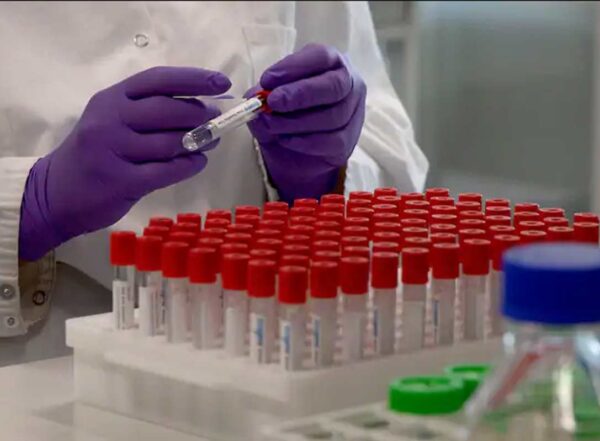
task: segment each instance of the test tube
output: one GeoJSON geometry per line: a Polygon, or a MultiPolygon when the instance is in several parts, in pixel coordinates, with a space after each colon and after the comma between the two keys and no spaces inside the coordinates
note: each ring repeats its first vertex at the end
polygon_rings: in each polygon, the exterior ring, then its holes
{"type": "Polygon", "coordinates": [[[205,123],[184,135],[182,142],[184,148],[189,151],[195,151],[218,139],[226,133],[256,118],[260,112],[268,111],[267,101],[268,91],[261,90],[255,95],[245,100],[231,109],[205,123]]]}
{"type": "Polygon", "coordinates": [[[574,232],[573,228],[566,226],[549,226],[547,233],[548,242],[549,241],[571,242],[573,239],[573,232],[574,232]]]}
{"type": "Polygon", "coordinates": [[[547,228],[554,227],[569,227],[569,220],[563,217],[548,217],[543,220],[547,228]]]}
{"type": "Polygon", "coordinates": [[[191,312],[191,333],[193,346],[198,349],[212,349],[218,346],[219,333],[222,320],[221,291],[217,280],[218,260],[219,256],[217,249],[205,247],[198,247],[190,250],[188,256],[188,273],[190,284],[191,312]]]}
{"type": "Polygon", "coordinates": [[[168,242],[163,244],[161,254],[161,259],[162,275],[165,281],[165,332],[168,343],[177,343],[184,342],[187,338],[188,325],[187,320],[188,302],[187,255],[189,247],[186,243],[180,242],[168,242]]]}
{"type": "Polygon", "coordinates": [[[132,328],[134,325],[135,281],[136,234],[131,231],[117,231],[111,233],[110,240],[110,260],[114,270],[114,277],[112,285],[113,321],[115,328],[119,330],[132,328]]]}
{"type": "Polygon", "coordinates": [[[332,365],[334,360],[337,318],[338,264],[335,260],[312,261],[310,272],[310,316],[312,333],[311,344],[311,358],[316,367],[323,367],[332,365]]]}
{"type": "Polygon", "coordinates": [[[211,316],[216,321],[214,327],[214,328],[219,336],[221,335],[223,329],[224,319],[224,296],[222,284],[221,264],[223,249],[225,247],[226,252],[245,252],[248,248],[244,245],[242,243],[238,249],[231,249],[237,246],[232,244],[228,245],[224,245],[224,240],[217,238],[200,238],[197,243],[197,247],[210,248],[217,250],[216,274],[215,291],[217,292],[219,301],[214,304],[214,307],[219,309],[211,316]]]}
{"type": "Polygon", "coordinates": [[[282,266],[279,271],[278,283],[279,317],[280,353],[280,364],[283,369],[291,371],[302,370],[305,352],[306,328],[306,293],[308,285],[308,272],[305,267],[297,266],[282,266]]]}
{"type": "Polygon", "coordinates": [[[464,313],[464,337],[468,340],[476,340],[483,339],[486,335],[486,328],[485,318],[490,316],[486,310],[487,296],[486,290],[487,286],[487,277],[489,273],[490,251],[490,242],[485,239],[466,239],[461,246],[462,266],[462,274],[459,283],[459,290],[458,290],[464,313]]]}
{"type": "Polygon", "coordinates": [[[244,356],[246,351],[246,340],[248,328],[248,299],[246,294],[247,282],[247,269],[249,258],[249,254],[234,253],[229,254],[224,254],[222,258],[222,280],[224,293],[225,307],[225,319],[224,348],[226,353],[231,356],[236,357],[244,356]]]}
{"type": "Polygon", "coordinates": [[[429,250],[426,248],[405,248],[402,252],[402,334],[401,347],[402,351],[415,351],[424,348],[425,331],[426,305],[428,276],[429,270],[429,250]]]}
{"type": "Polygon", "coordinates": [[[598,214],[589,212],[577,212],[579,213],[574,213],[573,220],[573,222],[585,222],[600,223],[600,218],[598,214]]]}
{"type": "Polygon", "coordinates": [[[433,303],[433,313],[434,341],[436,345],[451,345],[454,341],[454,334],[455,306],[457,283],[457,279],[459,275],[459,246],[455,243],[437,243],[432,245],[431,255],[432,278],[430,288],[431,293],[430,297],[433,303]]]}
{"type": "Polygon", "coordinates": [[[573,225],[574,232],[573,235],[574,241],[579,242],[588,243],[598,245],[599,237],[599,224],[595,222],[574,222],[573,225]]]}
{"type": "Polygon", "coordinates": [[[367,319],[367,300],[369,273],[369,259],[364,257],[342,257],[340,263],[340,284],[343,297],[343,310],[341,319],[342,337],[342,358],[345,363],[350,363],[362,359],[364,355],[364,342],[367,319]]]}
{"type": "Polygon", "coordinates": [[[488,280],[489,287],[490,305],[489,309],[490,315],[490,333],[494,336],[500,335],[503,330],[500,300],[501,302],[501,286],[503,277],[502,256],[508,249],[519,244],[520,240],[519,236],[515,235],[505,235],[497,235],[493,236],[491,243],[492,244],[491,253],[492,268],[488,280]]]}
{"type": "Polygon", "coordinates": [[[248,294],[250,303],[250,338],[249,353],[251,361],[261,365],[272,362],[275,345],[277,318],[277,306],[275,296],[276,275],[277,269],[276,262],[272,260],[250,258],[247,273],[248,294]]]}
{"type": "Polygon", "coordinates": [[[372,255],[371,278],[371,286],[373,289],[373,338],[375,353],[379,355],[388,355],[394,353],[395,326],[396,304],[396,292],[398,285],[398,275],[399,257],[398,253],[390,252],[377,252],[372,255]]]}
{"type": "Polygon", "coordinates": [[[162,239],[155,236],[144,236],[137,238],[136,246],[136,270],[138,291],[139,313],[138,319],[140,332],[146,336],[155,336],[160,330],[162,309],[161,286],[162,282],[161,273],[161,257],[162,239]]]}

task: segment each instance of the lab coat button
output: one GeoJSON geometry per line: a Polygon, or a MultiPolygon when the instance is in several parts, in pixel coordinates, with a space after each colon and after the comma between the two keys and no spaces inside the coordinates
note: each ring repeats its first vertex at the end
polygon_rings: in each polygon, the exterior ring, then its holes
{"type": "Polygon", "coordinates": [[[8,300],[12,299],[15,295],[16,292],[13,286],[6,284],[2,284],[4,285],[0,285],[0,297],[4,300],[8,300]]]}
{"type": "Polygon", "coordinates": [[[137,47],[142,48],[146,47],[149,43],[149,39],[148,35],[141,33],[134,35],[134,43],[137,47]]]}

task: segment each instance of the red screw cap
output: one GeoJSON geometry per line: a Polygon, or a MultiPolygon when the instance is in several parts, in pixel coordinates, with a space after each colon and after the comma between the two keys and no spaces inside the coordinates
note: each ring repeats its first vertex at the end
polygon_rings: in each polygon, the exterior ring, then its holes
{"type": "Polygon", "coordinates": [[[336,203],[322,203],[320,204],[318,212],[321,213],[329,212],[338,213],[344,215],[345,211],[345,206],[344,204],[336,203]]]}
{"type": "Polygon", "coordinates": [[[136,234],[132,231],[116,231],[111,233],[110,238],[110,261],[112,265],[124,266],[133,265],[135,264],[136,250],[136,234]]]}
{"type": "Polygon", "coordinates": [[[455,204],[454,199],[448,196],[433,196],[428,199],[429,203],[433,206],[454,206],[455,204]]]}
{"type": "Polygon", "coordinates": [[[403,217],[406,218],[422,219],[427,223],[428,223],[430,218],[430,214],[428,210],[418,209],[405,209],[403,212],[403,217]]]}
{"type": "MultiPolygon", "coordinates": [[[[276,220],[287,221],[288,217],[288,212],[281,210],[268,210],[270,211],[265,211],[262,216],[262,220],[276,220]]],[[[236,215],[236,221],[238,217],[236,215]]],[[[243,216],[247,216],[245,215],[240,215],[243,216]]],[[[253,216],[257,216],[255,215],[250,215],[253,216]]]]}
{"type": "Polygon", "coordinates": [[[459,274],[459,246],[455,243],[435,243],[431,249],[431,255],[432,277],[438,279],[456,279],[459,274]]]}
{"type": "Polygon", "coordinates": [[[277,262],[279,257],[277,251],[272,249],[256,249],[256,248],[251,250],[249,254],[251,259],[266,260],[277,262]]]}
{"type": "Polygon", "coordinates": [[[462,213],[467,211],[472,212],[481,212],[481,204],[476,202],[470,201],[460,201],[455,204],[459,213],[460,216],[462,213]]]}
{"type": "Polygon", "coordinates": [[[404,193],[399,196],[401,196],[402,206],[406,206],[407,201],[418,200],[425,200],[425,195],[421,193],[414,192],[412,193],[404,193]]]}
{"type": "Polygon", "coordinates": [[[416,200],[408,200],[404,201],[402,206],[405,210],[416,209],[430,211],[430,204],[428,201],[415,199],[416,200]]]}
{"type": "Polygon", "coordinates": [[[171,228],[174,223],[172,219],[167,217],[151,217],[149,221],[149,226],[154,226],[165,227],[169,229],[171,228]]]}
{"type": "Polygon", "coordinates": [[[282,255],[290,255],[288,254],[297,255],[301,255],[310,256],[310,246],[306,244],[284,244],[281,250],[282,255]]]}
{"type": "Polygon", "coordinates": [[[280,239],[268,238],[260,238],[262,239],[257,239],[254,245],[254,248],[259,249],[270,249],[275,251],[279,253],[284,243],[280,239]]]}
{"type": "Polygon", "coordinates": [[[339,232],[341,231],[341,224],[340,222],[330,221],[318,221],[314,223],[315,233],[316,233],[320,230],[327,230],[339,232]]]}
{"type": "Polygon", "coordinates": [[[344,228],[352,226],[360,226],[364,227],[369,228],[369,227],[371,223],[369,218],[363,217],[349,217],[345,219],[344,228]]]}
{"type": "Polygon", "coordinates": [[[425,197],[428,201],[433,197],[449,197],[450,193],[448,188],[444,188],[438,187],[436,188],[431,188],[427,189],[425,193],[425,197]]]}
{"type": "Polygon", "coordinates": [[[513,217],[513,222],[516,227],[520,222],[525,221],[540,221],[541,217],[539,213],[535,212],[529,212],[525,211],[527,212],[515,212],[514,216],[513,217]]]}
{"type": "Polygon", "coordinates": [[[198,235],[193,233],[187,232],[171,232],[169,235],[167,240],[170,242],[181,242],[185,243],[190,247],[194,246],[198,239],[198,235]]]}
{"type": "Polygon", "coordinates": [[[344,214],[340,212],[323,211],[319,211],[321,212],[318,212],[317,217],[318,221],[330,221],[339,223],[340,225],[343,223],[344,219],[344,214]]]}
{"type": "Polygon", "coordinates": [[[499,234],[493,237],[491,243],[491,249],[492,267],[494,270],[501,271],[502,269],[502,257],[504,252],[520,243],[520,237],[516,235],[499,234]]]}
{"type": "Polygon", "coordinates": [[[177,215],[177,223],[188,223],[195,224],[198,228],[199,229],[201,225],[202,221],[201,215],[198,213],[180,213],[178,214],[177,215]]]}
{"type": "Polygon", "coordinates": [[[160,239],[165,240],[168,236],[170,232],[169,228],[165,227],[157,226],[149,226],[144,228],[143,232],[143,236],[152,236],[162,238],[160,239]]]}
{"type": "Polygon", "coordinates": [[[482,229],[482,230],[486,229],[486,223],[484,219],[474,219],[470,218],[472,219],[460,219],[458,223],[458,228],[459,230],[464,229],[482,229]]]}
{"type": "Polygon", "coordinates": [[[293,266],[288,265],[280,267],[279,271],[278,292],[278,298],[280,303],[289,304],[302,304],[306,302],[306,293],[308,286],[308,272],[306,267],[302,266],[293,266]]]}
{"type": "Polygon", "coordinates": [[[373,253],[386,252],[392,252],[398,254],[399,254],[400,251],[399,244],[395,242],[386,242],[380,241],[382,242],[374,242],[372,246],[372,249],[373,253]]]}
{"type": "Polygon", "coordinates": [[[343,195],[339,194],[324,194],[323,196],[322,194],[320,201],[321,205],[326,204],[332,203],[333,204],[340,204],[344,205],[345,203],[345,198],[343,195]]]}
{"type": "Polygon", "coordinates": [[[511,217],[511,210],[509,206],[486,206],[485,213],[487,215],[497,215],[511,217]]]}
{"type": "Polygon", "coordinates": [[[271,229],[259,229],[254,231],[254,240],[256,241],[260,239],[265,238],[279,239],[282,235],[280,231],[279,230],[271,229]]]}
{"type": "Polygon", "coordinates": [[[205,222],[204,228],[207,229],[212,228],[216,228],[227,229],[230,223],[230,221],[226,219],[220,218],[207,218],[205,222]]]}
{"type": "Polygon", "coordinates": [[[290,235],[301,235],[305,236],[312,237],[314,233],[314,227],[311,225],[307,225],[302,224],[298,225],[290,225],[287,230],[287,234],[290,235]]]}
{"type": "Polygon", "coordinates": [[[220,250],[222,255],[229,254],[246,254],[249,252],[249,248],[247,244],[241,243],[223,243],[220,250]]]}
{"type": "Polygon", "coordinates": [[[456,225],[450,224],[443,224],[445,223],[439,224],[440,223],[436,224],[432,224],[430,227],[430,231],[432,234],[435,233],[451,233],[456,234],[457,230],[457,229],[456,225]]]}
{"type": "Polygon", "coordinates": [[[363,246],[347,246],[342,248],[342,257],[348,257],[352,256],[359,257],[363,257],[368,259],[370,256],[370,251],[369,247],[363,246]]]}
{"type": "Polygon", "coordinates": [[[283,237],[283,241],[285,245],[290,244],[309,245],[311,241],[311,240],[310,236],[306,235],[298,234],[288,234],[283,237]]]}
{"type": "Polygon", "coordinates": [[[314,207],[294,206],[296,207],[292,207],[289,211],[289,216],[292,217],[298,216],[301,217],[313,217],[318,209],[314,207]]]}
{"type": "Polygon", "coordinates": [[[326,230],[318,230],[314,232],[313,239],[314,241],[323,240],[328,240],[335,241],[339,243],[341,240],[341,233],[338,231],[324,229],[326,230]]]}
{"type": "Polygon", "coordinates": [[[315,251],[313,255],[313,261],[317,262],[320,261],[326,261],[339,262],[341,256],[339,251],[335,251],[319,250],[320,251],[315,251]]]}
{"type": "Polygon", "coordinates": [[[376,198],[380,196],[396,196],[398,193],[397,189],[392,187],[381,187],[374,190],[374,197],[376,198]]]}
{"type": "Polygon", "coordinates": [[[342,257],[340,263],[340,284],[343,293],[347,295],[362,295],[367,294],[368,290],[369,270],[369,259],[363,257],[353,256],[348,256],[346,257],[342,257]]]}
{"type": "Polygon", "coordinates": [[[461,201],[475,202],[479,204],[481,207],[482,201],[482,195],[479,193],[460,193],[458,196],[458,201],[463,202],[461,201]]]}
{"type": "Polygon", "coordinates": [[[425,237],[405,237],[404,240],[403,247],[411,248],[420,247],[430,249],[431,245],[431,241],[429,238],[425,237]]]}
{"type": "Polygon", "coordinates": [[[401,234],[397,232],[391,231],[380,231],[382,232],[377,232],[373,234],[373,242],[392,242],[398,245],[401,243],[401,234]]]}
{"type": "Polygon", "coordinates": [[[486,217],[484,215],[481,211],[471,210],[467,210],[459,212],[459,219],[464,220],[469,219],[473,219],[482,220],[486,217]]]}
{"type": "Polygon", "coordinates": [[[431,223],[434,224],[439,223],[446,224],[450,224],[457,225],[458,223],[458,219],[457,215],[453,214],[431,214],[430,219],[431,223]]]}
{"type": "Polygon", "coordinates": [[[539,212],[543,220],[544,219],[554,217],[565,217],[565,210],[561,208],[556,208],[552,207],[550,208],[541,208],[540,207],[539,212]]]}
{"type": "Polygon", "coordinates": [[[317,222],[317,218],[313,216],[299,216],[295,215],[289,218],[289,222],[290,226],[297,226],[299,225],[313,227],[313,229],[316,222],[317,222]]]}
{"type": "Polygon", "coordinates": [[[230,223],[232,218],[231,212],[227,210],[221,209],[212,209],[214,210],[209,210],[206,215],[206,221],[208,221],[212,219],[220,219],[227,220],[229,224],[230,223]]]}
{"type": "MultiPolygon", "coordinates": [[[[365,226],[360,226],[350,225],[344,227],[342,231],[342,236],[345,237],[353,236],[366,238],[368,242],[369,236],[369,228],[365,226]]],[[[396,225],[400,224],[393,224],[396,225]]],[[[376,231],[376,226],[375,229],[376,231]]]]}
{"type": "Polygon", "coordinates": [[[286,222],[282,220],[278,219],[264,219],[259,222],[257,229],[274,229],[280,231],[284,231],[286,227],[286,222]]]}
{"type": "Polygon", "coordinates": [[[265,202],[263,206],[263,212],[272,211],[283,211],[288,212],[289,208],[289,206],[287,202],[281,201],[268,201],[270,202],[265,202]]]}
{"type": "Polygon", "coordinates": [[[516,203],[514,207],[515,213],[524,212],[532,212],[540,214],[539,213],[539,204],[535,203],[530,203],[526,202],[524,203],[516,203]]]}
{"type": "Polygon", "coordinates": [[[191,283],[215,283],[218,270],[218,265],[219,255],[217,250],[213,248],[201,247],[189,249],[188,260],[188,275],[191,283]]]}
{"type": "Polygon", "coordinates": [[[401,219],[400,223],[402,227],[402,229],[409,227],[414,227],[425,228],[427,227],[427,223],[425,220],[421,219],[409,218],[404,218],[406,219],[401,219]]]}
{"type": "Polygon", "coordinates": [[[373,224],[381,222],[392,222],[396,223],[400,222],[400,218],[399,214],[395,213],[387,212],[375,212],[372,217],[371,219],[372,223],[373,224]]]}
{"type": "Polygon", "coordinates": [[[239,233],[252,234],[254,229],[251,225],[247,224],[231,224],[227,226],[227,232],[230,233],[239,233]]]}
{"type": "Polygon", "coordinates": [[[378,222],[373,225],[373,234],[375,234],[379,232],[390,232],[401,233],[402,228],[402,224],[394,222],[378,222]]]}
{"type": "Polygon", "coordinates": [[[438,233],[434,233],[430,234],[431,243],[433,244],[440,243],[457,243],[458,236],[454,233],[450,233],[436,232],[438,233]]]}
{"type": "Polygon", "coordinates": [[[362,207],[353,207],[355,208],[350,208],[348,211],[348,217],[365,217],[369,219],[371,219],[372,215],[373,215],[374,211],[372,208],[362,207]]]}
{"type": "Polygon", "coordinates": [[[574,231],[573,228],[566,226],[550,226],[547,232],[548,236],[547,237],[548,241],[555,241],[568,242],[573,240],[574,231]]]}
{"type": "Polygon", "coordinates": [[[486,237],[486,231],[482,229],[474,229],[471,228],[467,229],[463,229],[459,230],[459,240],[461,244],[466,240],[469,239],[485,239],[486,237]]]}
{"type": "Polygon", "coordinates": [[[546,230],[546,225],[544,222],[540,221],[519,221],[516,226],[517,231],[531,230],[544,231],[546,230]]]}
{"type": "Polygon", "coordinates": [[[568,227],[569,225],[569,220],[563,217],[548,217],[543,220],[547,227],[568,227]]]}
{"type": "Polygon", "coordinates": [[[311,198],[301,198],[295,200],[293,206],[296,207],[311,207],[315,208],[319,205],[319,201],[317,199],[311,198]]]}
{"type": "Polygon", "coordinates": [[[192,223],[182,223],[178,222],[173,225],[171,232],[187,232],[195,234],[196,236],[200,234],[200,229],[198,224],[192,223]]]}
{"type": "Polygon", "coordinates": [[[463,273],[467,275],[485,275],[489,273],[490,260],[491,254],[491,246],[490,241],[483,239],[466,239],[461,247],[461,251],[463,266],[463,273]]]}
{"type": "Polygon", "coordinates": [[[161,261],[162,239],[155,236],[143,236],[137,238],[135,248],[135,263],[137,271],[160,271],[161,267],[161,261]]]}
{"type": "Polygon", "coordinates": [[[248,245],[249,247],[252,242],[252,237],[250,234],[242,233],[229,233],[225,235],[224,239],[225,243],[243,243],[248,245]]]}
{"type": "Polygon", "coordinates": [[[372,200],[360,199],[351,199],[347,202],[346,206],[346,210],[348,215],[350,215],[351,210],[355,209],[356,208],[366,208],[371,209],[372,204],[372,200]]]}
{"type": "Polygon", "coordinates": [[[598,244],[599,238],[599,224],[592,222],[575,222],[573,225],[574,232],[573,237],[576,242],[580,242],[598,244]]]}
{"type": "Polygon", "coordinates": [[[360,199],[372,201],[371,200],[373,199],[373,194],[369,192],[363,191],[354,191],[349,193],[349,200],[362,200],[360,199]]]}
{"type": "Polygon", "coordinates": [[[316,241],[312,243],[313,252],[324,250],[329,251],[339,251],[340,246],[339,242],[326,240],[322,240],[320,241],[316,241]]]}
{"type": "Polygon", "coordinates": [[[493,225],[488,228],[489,233],[490,235],[503,234],[507,234],[511,235],[516,233],[516,229],[512,226],[498,225],[493,225]]]}
{"type": "Polygon", "coordinates": [[[397,287],[398,283],[398,277],[399,255],[393,252],[378,252],[373,254],[372,261],[371,286],[376,289],[392,289],[397,287]]]}
{"type": "Polygon", "coordinates": [[[545,242],[547,239],[547,234],[545,231],[533,230],[523,230],[518,232],[521,239],[521,244],[527,244],[545,242]]]}
{"type": "Polygon", "coordinates": [[[459,212],[458,211],[456,206],[440,205],[436,205],[438,206],[432,206],[430,209],[431,214],[451,214],[455,215],[459,212]]]}
{"type": "Polygon", "coordinates": [[[402,233],[403,237],[428,237],[428,231],[426,228],[416,227],[405,227],[402,229],[402,233]]]}
{"type": "Polygon", "coordinates": [[[247,286],[247,269],[250,256],[248,254],[230,253],[228,254],[223,254],[222,259],[222,278],[223,288],[227,290],[246,290],[247,286]]]}
{"type": "Polygon", "coordinates": [[[219,273],[221,272],[221,265],[222,247],[224,243],[222,239],[205,237],[199,239],[197,243],[197,247],[206,248],[211,248],[216,250],[217,254],[216,272],[219,273]]]}
{"type": "Polygon", "coordinates": [[[426,248],[404,248],[402,254],[402,282],[405,284],[425,284],[428,282],[429,262],[429,250],[426,248]]]}
{"type": "Polygon", "coordinates": [[[499,215],[486,215],[485,220],[485,221],[488,226],[497,225],[503,225],[510,226],[511,224],[511,219],[509,216],[499,215]]]}
{"type": "Polygon", "coordinates": [[[161,264],[163,277],[170,278],[183,278],[187,277],[187,263],[188,251],[190,248],[188,244],[183,242],[167,242],[163,244],[161,252],[161,264]]]}
{"type": "Polygon", "coordinates": [[[311,264],[310,273],[310,293],[312,298],[333,298],[337,297],[338,279],[338,263],[331,261],[315,261],[311,264]]]}
{"type": "MultiPolygon", "coordinates": [[[[401,198],[398,196],[385,195],[387,196],[379,196],[375,198],[374,203],[374,204],[393,205],[396,209],[396,211],[400,208],[401,204],[401,198]]],[[[373,207],[375,210],[375,205],[373,207]]]]}
{"type": "Polygon", "coordinates": [[[310,259],[308,255],[304,254],[284,254],[280,259],[280,266],[298,266],[308,268],[310,263],[310,259]]]}
{"type": "Polygon", "coordinates": [[[344,236],[341,240],[341,244],[342,248],[344,248],[350,246],[364,246],[368,247],[369,245],[369,240],[367,237],[361,236],[344,236]]]}
{"type": "Polygon", "coordinates": [[[260,209],[258,206],[248,205],[241,205],[235,207],[235,216],[242,215],[256,215],[260,216],[260,209]]]}
{"type": "Polygon", "coordinates": [[[580,212],[574,214],[573,219],[574,222],[585,222],[600,223],[600,218],[597,214],[589,212],[580,212]]]}
{"type": "Polygon", "coordinates": [[[493,206],[498,207],[510,207],[510,200],[505,198],[493,198],[491,199],[487,199],[486,202],[486,209],[493,206]]]}
{"type": "Polygon", "coordinates": [[[247,272],[247,279],[248,293],[249,297],[262,298],[274,297],[275,291],[277,267],[275,261],[272,260],[258,259],[251,258],[248,263],[247,272]]]}
{"type": "Polygon", "coordinates": [[[256,229],[260,221],[260,217],[256,215],[251,215],[247,214],[249,215],[238,215],[235,220],[236,224],[247,224],[251,226],[253,230],[256,229]]]}
{"type": "Polygon", "coordinates": [[[201,237],[211,238],[215,238],[224,239],[225,235],[227,234],[227,230],[222,228],[205,228],[201,233],[201,237]]]}

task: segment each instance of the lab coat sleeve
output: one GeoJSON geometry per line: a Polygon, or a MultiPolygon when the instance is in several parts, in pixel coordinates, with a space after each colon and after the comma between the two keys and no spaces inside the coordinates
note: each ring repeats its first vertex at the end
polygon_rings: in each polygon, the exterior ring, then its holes
{"type": "Polygon", "coordinates": [[[18,245],[21,203],[26,180],[31,168],[38,158],[28,157],[5,157],[0,159],[0,337],[7,337],[25,334],[29,326],[43,318],[47,312],[51,287],[54,277],[54,258],[52,253],[37,261],[19,265],[18,256],[18,245]]]}
{"type": "Polygon", "coordinates": [[[378,186],[394,186],[403,192],[422,191],[425,181],[429,163],[415,141],[413,128],[404,108],[396,94],[385,69],[385,65],[378,45],[370,12],[367,2],[341,1],[330,2],[296,2],[296,25],[297,31],[296,50],[309,43],[318,43],[332,45],[347,56],[367,84],[366,116],[364,126],[357,145],[349,161],[344,191],[363,190],[371,191],[378,186]]]}

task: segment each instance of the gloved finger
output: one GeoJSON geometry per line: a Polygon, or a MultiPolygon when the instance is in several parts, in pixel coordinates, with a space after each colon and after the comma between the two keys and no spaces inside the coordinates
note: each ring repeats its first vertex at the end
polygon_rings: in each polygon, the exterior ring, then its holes
{"type": "Polygon", "coordinates": [[[267,69],[262,75],[260,81],[261,87],[267,90],[272,90],[282,85],[325,72],[340,67],[343,63],[341,54],[333,47],[317,44],[308,44],[298,51],[287,56],[267,69]]]}
{"type": "Polygon", "coordinates": [[[333,105],[324,107],[323,106],[310,109],[287,113],[261,113],[258,118],[263,120],[265,125],[272,134],[279,135],[284,135],[299,134],[321,132],[329,132],[346,126],[355,112],[357,106],[361,105],[364,100],[365,88],[364,91],[357,91],[348,95],[341,101],[333,105]]]}
{"type": "Polygon", "coordinates": [[[279,144],[285,148],[309,156],[320,157],[332,164],[342,166],[350,155],[355,146],[355,142],[359,137],[365,112],[364,106],[357,106],[351,119],[347,125],[339,129],[330,132],[314,133],[299,135],[282,135],[278,137],[279,144]]]}
{"type": "Polygon", "coordinates": [[[124,80],[125,95],[133,100],[157,95],[174,96],[218,95],[227,91],[232,86],[230,81],[223,73],[194,67],[166,67],[155,67],[138,73],[124,80]]]}
{"type": "MultiPolygon", "coordinates": [[[[185,131],[167,131],[148,134],[140,134],[135,132],[131,132],[127,141],[122,145],[118,147],[118,154],[127,161],[138,164],[159,161],[167,161],[180,156],[193,155],[200,153],[198,151],[190,152],[183,147],[182,141],[185,131]]],[[[200,152],[207,151],[213,149],[218,144],[219,140],[215,141],[202,148],[200,152]]]]}
{"type": "Polygon", "coordinates": [[[194,155],[180,156],[169,161],[140,164],[132,167],[133,178],[140,183],[141,188],[154,190],[166,187],[189,178],[200,172],[205,168],[207,161],[206,155],[201,154],[192,154],[194,155]]]}
{"type": "Polygon", "coordinates": [[[162,96],[155,96],[137,100],[124,100],[119,109],[121,119],[128,127],[137,132],[144,133],[168,130],[190,130],[219,115],[219,109],[213,105],[207,104],[194,99],[178,99],[162,96]]]}
{"type": "Polygon", "coordinates": [[[305,78],[296,81],[276,88],[271,92],[267,98],[267,103],[274,112],[291,112],[312,107],[337,103],[347,96],[351,92],[353,84],[353,79],[348,69],[344,66],[337,69],[328,71],[313,77],[305,78]]]}

